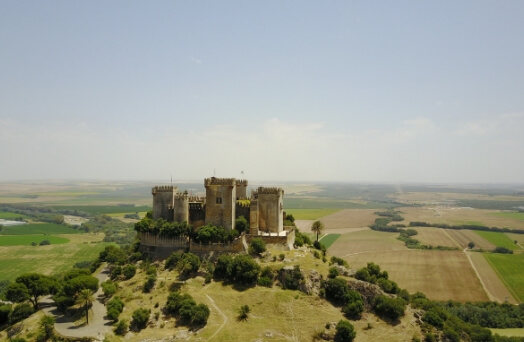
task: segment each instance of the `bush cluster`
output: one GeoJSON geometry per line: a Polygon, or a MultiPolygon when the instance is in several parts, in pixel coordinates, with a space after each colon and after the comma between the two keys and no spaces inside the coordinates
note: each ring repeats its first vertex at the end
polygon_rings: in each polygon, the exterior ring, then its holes
{"type": "Polygon", "coordinates": [[[201,326],[206,324],[210,313],[209,308],[204,304],[197,304],[190,294],[182,294],[179,292],[171,292],[168,297],[165,308],[166,313],[179,317],[182,323],[191,326],[201,326]]]}
{"type": "Polygon", "coordinates": [[[119,316],[123,310],[124,306],[124,302],[118,297],[115,297],[109,301],[106,306],[107,310],[107,316],[110,320],[114,321],[118,321],[119,316]]]}
{"type": "Polygon", "coordinates": [[[250,255],[238,255],[233,258],[231,255],[220,255],[217,260],[214,272],[215,279],[221,279],[239,284],[240,285],[249,286],[254,284],[257,282],[260,271],[260,266],[250,255]]]}
{"type": "Polygon", "coordinates": [[[323,284],[326,298],[335,305],[342,306],[342,310],[347,317],[354,319],[358,319],[363,311],[364,309],[364,303],[361,294],[354,290],[350,289],[346,280],[342,278],[336,277],[336,278],[327,280],[323,284]]]}
{"type": "Polygon", "coordinates": [[[373,263],[368,263],[366,267],[359,269],[356,273],[354,278],[374,284],[378,284],[384,292],[395,294],[399,293],[400,289],[396,283],[388,279],[388,273],[385,271],[381,272],[380,266],[373,263]]]}

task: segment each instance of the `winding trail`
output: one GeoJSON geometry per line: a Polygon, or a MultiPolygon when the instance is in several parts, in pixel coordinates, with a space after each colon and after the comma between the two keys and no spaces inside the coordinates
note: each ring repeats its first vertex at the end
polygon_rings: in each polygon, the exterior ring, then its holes
{"type": "MultiPolygon", "coordinates": [[[[50,297],[45,298],[42,302],[45,306],[42,310],[48,315],[53,315],[55,318],[55,329],[57,332],[65,337],[91,337],[103,342],[105,334],[111,331],[112,327],[112,322],[106,319],[106,308],[103,302],[104,296],[101,286],[94,295],[95,299],[90,310],[90,318],[89,325],[84,324],[78,325],[76,324],[57,310],[54,303],[50,297]]],[[[99,284],[107,280],[109,271],[105,266],[96,276],[99,280],[99,284]]]]}
{"type": "Polygon", "coordinates": [[[225,325],[228,321],[228,317],[224,314],[216,304],[214,300],[207,294],[206,295],[211,304],[224,319],[224,321],[220,326],[215,332],[214,334],[207,339],[207,341],[209,341],[215,337],[225,325]]]}

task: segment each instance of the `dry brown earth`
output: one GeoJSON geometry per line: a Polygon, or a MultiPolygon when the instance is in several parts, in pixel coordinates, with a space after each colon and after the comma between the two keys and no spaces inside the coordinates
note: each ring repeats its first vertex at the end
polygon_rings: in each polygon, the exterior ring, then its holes
{"type": "Polygon", "coordinates": [[[365,266],[369,262],[373,262],[379,265],[388,272],[390,278],[398,283],[401,288],[405,288],[411,293],[418,291],[425,293],[430,298],[434,300],[479,301],[485,301],[489,300],[477,276],[471,266],[465,254],[461,251],[451,251],[406,250],[402,251],[373,252],[361,253],[344,257],[354,269],[365,266]]]}
{"type": "Polygon", "coordinates": [[[422,243],[422,244],[434,246],[459,247],[455,241],[448,234],[447,230],[438,228],[422,227],[413,228],[419,233],[413,237],[422,243]]]}
{"type": "Polygon", "coordinates": [[[375,219],[379,217],[374,214],[377,210],[373,209],[345,209],[326,216],[321,219],[325,226],[327,230],[339,229],[354,228],[361,228],[366,227],[374,223],[375,219]]]}

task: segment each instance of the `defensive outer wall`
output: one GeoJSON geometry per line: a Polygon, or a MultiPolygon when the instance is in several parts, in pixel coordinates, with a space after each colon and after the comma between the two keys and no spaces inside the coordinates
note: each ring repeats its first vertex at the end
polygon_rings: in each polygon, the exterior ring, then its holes
{"type": "Polygon", "coordinates": [[[138,251],[154,260],[164,259],[170,256],[173,252],[180,251],[188,251],[198,255],[203,258],[212,258],[224,253],[247,253],[249,245],[254,238],[260,238],[267,244],[279,244],[284,246],[288,249],[293,249],[295,233],[292,228],[285,236],[251,235],[247,234],[243,234],[231,243],[215,243],[206,245],[192,242],[189,238],[185,237],[171,238],[167,238],[147,233],[138,233],[141,243],[138,251]]]}

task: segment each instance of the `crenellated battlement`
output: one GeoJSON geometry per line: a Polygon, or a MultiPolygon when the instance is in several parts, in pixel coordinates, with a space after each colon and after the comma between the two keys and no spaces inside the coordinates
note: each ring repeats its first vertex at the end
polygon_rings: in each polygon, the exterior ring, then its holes
{"type": "Polygon", "coordinates": [[[232,186],[236,185],[236,179],[234,178],[222,178],[210,177],[212,178],[207,178],[203,181],[205,182],[205,186],[216,185],[228,186],[232,186]]]}
{"type": "Polygon", "coordinates": [[[256,193],[256,194],[261,195],[259,194],[278,195],[283,195],[283,189],[279,187],[259,187],[256,193]]]}
{"type": "Polygon", "coordinates": [[[188,205],[190,210],[202,210],[204,207],[204,203],[202,202],[190,202],[188,205]]]}
{"type": "Polygon", "coordinates": [[[152,188],[152,194],[155,194],[159,192],[174,192],[178,190],[179,189],[175,186],[156,186],[152,188]]]}
{"type": "Polygon", "coordinates": [[[248,185],[248,181],[246,180],[236,180],[236,185],[239,186],[246,186],[248,185]]]}

